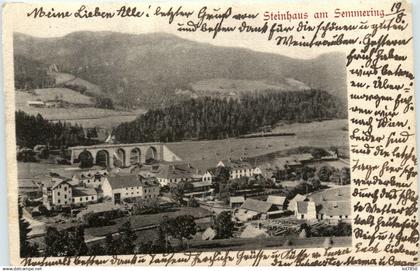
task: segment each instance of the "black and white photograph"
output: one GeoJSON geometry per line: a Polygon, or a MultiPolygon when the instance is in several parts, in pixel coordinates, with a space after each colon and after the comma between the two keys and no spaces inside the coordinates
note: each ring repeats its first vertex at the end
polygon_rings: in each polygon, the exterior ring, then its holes
{"type": "Polygon", "coordinates": [[[346,68],[346,54],[333,50],[308,57],[298,57],[262,51],[244,46],[223,46],[185,38],[175,34],[160,32],[134,34],[114,31],[77,31],[60,36],[43,37],[17,32],[13,35],[15,118],[19,213],[20,257],[27,257],[146,254],[209,251],[336,247],[352,246],[352,220],[346,68]]]}

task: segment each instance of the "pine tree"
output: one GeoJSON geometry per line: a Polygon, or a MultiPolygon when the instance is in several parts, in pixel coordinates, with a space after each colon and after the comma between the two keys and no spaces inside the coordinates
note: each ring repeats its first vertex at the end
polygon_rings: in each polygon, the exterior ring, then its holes
{"type": "Polygon", "coordinates": [[[28,235],[31,230],[29,229],[29,225],[30,225],[23,217],[23,209],[21,201],[21,199],[19,196],[18,210],[19,226],[19,230],[20,252],[20,256],[23,257],[35,257],[39,256],[38,247],[36,244],[32,244],[28,242],[28,235]]]}

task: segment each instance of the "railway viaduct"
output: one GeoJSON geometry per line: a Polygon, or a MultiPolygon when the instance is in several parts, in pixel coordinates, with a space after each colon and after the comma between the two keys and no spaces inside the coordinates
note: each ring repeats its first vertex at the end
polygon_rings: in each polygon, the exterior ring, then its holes
{"type": "Polygon", "coordinates": [[[182,161],[182,159],[174,153],[163,143],[132,143],[128,144],[109,144],[86,146],[80,146],[70,147],[71,155],[71,164],[73,164],[80,159],[80,153],[85,152],[93,158],[93,164],[101,164],[109,168],[113,168],[117,164],[123,167],[126,167],[137,163],[143,164],[149,159],[172,162],[177,161],[182,161]]]}

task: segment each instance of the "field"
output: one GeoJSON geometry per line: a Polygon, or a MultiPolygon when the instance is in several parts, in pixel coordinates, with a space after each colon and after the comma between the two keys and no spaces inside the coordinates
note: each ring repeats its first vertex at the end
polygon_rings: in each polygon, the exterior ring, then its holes
{"type": "Polygon", "coordinates": [[[342,147],[348,151],[348,131],[343,129],[347,124],[347,119],[341,119],[337,120],[329,120],[320,122],[304,123],[299,123],[275,128],[275,132],[295,133],[295,136],[283,136],[235,139],[231,139],[208,141],[186,141],[174,143],[167,143],[168,148],[184,160],[195,161],[199,164],[208,164],[212,165],[223,159],[245,157],[252,157],[264,155],[270,153],[282,151],[289,149],[305,146],[328,148],[333,146],[342,147]]]}
{"type": "Polygon", "coordinates": [[[140,109],[128,112],[129,111],[109,110],[110,109],[95,108],[92,98],[67,88],[50,88],[46,89],[39,89],[35,90],[36,95],[22,91],[15,91],[15,98],[16,110],[21,110],[29,114],[34,115],[41,114],[46,120],[59,121],[57,120],[68,122],[74,124],[79,124],[85,127],[102,127],[110,130],[121,123],[134,120],[139,114],[144,113],[144,110],[140,109]],[[40,99],[43,101],[55,99],[56,96],[70,103],[79,104],[84,104],[89,107],[49,108],[40,108],[30,107],[27,105],[27,101],[33,101],[40,99]]]}
{"type": "Polygon", "coordinates": [[[346,185],[348,186],[342,186],[334,188],[327,189],[322,191],[313,193],[309,197],[314,201],[317,203],[324,201],[349,201],[351,200],[351,196],[350,185],[346,185]]]}
{"type": "Polygon", "coordinates": [[[78,86],[82,86],[86,88],[89,93],[97,95],[101,95],[101,91],[99,87],[98,86],[87,81],[77,77],[71,74],[65,73],[52,73],[51,75],[55,78],[56,82],[57,85],[64,84],[64,83],[70,85],[78,86]]]}
{"type": "Polygon", "coordinates": [[[28,163],[21,162],[17,162],[17,169],[18,180],[31,179],[32,179],[37,176],[42,175],[48,174],[49,171],[52,171],[58,169],[64,169],[69,168],[69,166],[63,165],[45,163],[27,162],[28,163]]]}
{"type": "Polygon", "coordinates": [[[33,90],[34,94],[24,91],[15,91],[16,103],[16,107],[21,108],[27,107],[27,101],[35,101],[39,99],[43,101],[53,100],[57,98],[68,102],[74,104],[94,105],[94,101],[91,97],[84,95],[76,91],[66,88],[47,88],[43,89],[37,89],[33,90]]]}
{"type": "Polygon", "coordinates": [[[241,93],[253,92],[257,90],[265,90],[269,89],[278,91],[293,90],[298,90],[307,89],[308,87],[303,83],[290,78],[285,78],[282,82],[278,82],[274,83],[263,80],[238,80],[222,78],[203,80],[196,82],[191,85],[194,91],[203,95],[213,95],[217,94],[224,95],[228,96],[237,95],[241,93]]]}

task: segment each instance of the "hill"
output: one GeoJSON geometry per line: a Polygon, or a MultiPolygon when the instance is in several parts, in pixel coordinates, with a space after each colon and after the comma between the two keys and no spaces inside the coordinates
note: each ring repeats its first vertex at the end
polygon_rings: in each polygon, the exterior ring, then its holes
{"type": "MultiPolygon", "coordinates": [[[[53,38],[38,38],[16,33],[14,37],[14,54],[48,65],[55,64],[61,72],[71,74],[99,86],[103,95],[112,97],[114,101],[127,107],[142,106],[149,108],[165,105],[196,96],[212,96],[214,90],[232,92],[230,87],[221,88],[216,83],[221,80],[232,80],[237,83],[246,80],[252,89],[267,88],[281,90],[289,90],[297,86],[324,90],[346,101],[345,56],[337,53],[325,54],[310,60],[295,59],[280,55],[260,52],[239,48],[215,46],[183,39],[177,36],[163,33],[143,34],[138,35],[109,32],[74,32],[63,37],[53,38]]],[[[236,87],[238,94],[242,87],[236,87]]]]}

